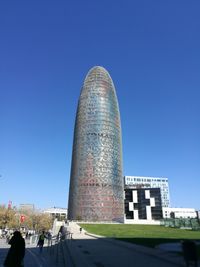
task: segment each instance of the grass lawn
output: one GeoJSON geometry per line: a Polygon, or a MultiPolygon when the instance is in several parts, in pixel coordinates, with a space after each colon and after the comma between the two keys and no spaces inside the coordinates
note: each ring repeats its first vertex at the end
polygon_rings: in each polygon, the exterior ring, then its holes
{"type": "Polygon", "coordinates": [[[187,239],[200,240],[200,231],[185,230],[174,228],[170,228],[162,226],[152,225],[137,225],[115,224],[81,224],[79,225],[87,231],[87,232],[108,237],[116,238],[120,240],[151,247],[154,247],[159,244],[163,243],[180,242],[180,240],[187,239]]]}

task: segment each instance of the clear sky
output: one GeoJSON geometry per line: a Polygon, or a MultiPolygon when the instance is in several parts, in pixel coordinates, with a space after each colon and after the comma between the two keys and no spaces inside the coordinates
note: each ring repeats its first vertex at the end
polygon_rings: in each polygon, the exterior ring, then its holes
{"type": "Polygon", "coordinates": [[[91,67],[100,65],[106,68],[114,81],[120,107],[122,128],[124,175],[151,176],[168,177],[172,207],[190,207],[200,209],[200,48],[200,0],[171,0],[167,1],[155,0],[117,0],[91,0],[77,1],[48,0],[13,1],[0,1],[0,175],[0,204],[7,204],[10,199],[17,206],[21,203],[33,203],[39,208],[46,208],[54,206],[67,207],[74,123],[76,108],[83,80],[91,67]]]}

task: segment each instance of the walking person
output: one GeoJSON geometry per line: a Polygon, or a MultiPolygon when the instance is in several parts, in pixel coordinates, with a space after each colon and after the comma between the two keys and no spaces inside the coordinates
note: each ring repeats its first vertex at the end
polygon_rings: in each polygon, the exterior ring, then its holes
{"type": "Polygon", "coordinates": [[[51,244],[51,242],[52,236],[50,232],[48,232],[47,234],[48,244],[48,248],[51,244]]]}
{"type": "Polygon", "coordinates": [[[12,245],[11,246],[4,262],[4,266],[7,267],[23,267],[23,261],[25,254],[25,243],[24,239],[19,231],[15,231],[13,235],[8,244],[12,245]]]}
{"type": "Polygon", "coordinates": [[[42,231],[42,234],[40,234],[37,245],[38,246],[39,246],[40,252],[41,254],[43,249],[44,243],[45,237],[46,239],[45,233],[46,232],[42,231]]]}

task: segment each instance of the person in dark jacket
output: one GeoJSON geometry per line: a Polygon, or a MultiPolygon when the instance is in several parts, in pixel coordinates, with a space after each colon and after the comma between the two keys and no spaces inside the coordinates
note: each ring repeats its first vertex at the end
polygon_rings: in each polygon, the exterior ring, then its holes
{"type": "Polygon", "coordinates": [[[4,266],[7,267],[22,267],[23,265],[23,261],[25,254],[25,242],[19,231],[15,231],[12,237],[9,242],[9,243],[11,246],[4,262],[4,266]]]}
{"type": "Polygon", "coordinates": [[[41,254],[43,249],[44,243],[45,237],[46,239],[45,233],[43,230],[39,237],[37,245],[38,247],[39,245],[40,251],[41,254]]]}
{"type": "Polygon", "coordinates": [[[184,259],[187,267],[191,266],[190,265],[190,263],[194,263],[194,266],[197,267],[198,265],[198,260],[197,247],[194,241],[190,240],[184,240],[182,243],[182,247],[184,259]]]}

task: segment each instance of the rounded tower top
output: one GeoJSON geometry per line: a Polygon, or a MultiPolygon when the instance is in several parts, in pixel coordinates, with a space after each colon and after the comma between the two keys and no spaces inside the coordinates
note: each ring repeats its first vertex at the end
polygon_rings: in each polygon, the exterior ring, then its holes
{"type": "Polygon", "coordinates": [[[108,72],[104,67],[100,66],[95,66],[93,67],[89,70],[88,74],[92,72],[102,73],[107,74],[110,76],[108,72]]]}
{"type": "Polygon", "coordinates": [[[94,69],[97,70],[107,72],[107,71],[104,67],[100,66],[95,66],[91,68],[90,71],[94,69]]]}
{"type": "Polygon", "coordinates": [[[105,81],[106,83],[106,81],[113,86],[114,86],[112,79],[108,72],[104,67],[100,66],[95,66],[91,68],[88,72],[85,79],[84,84],[84,85],[89,82],[89,83],[92,82],[92,83],[97,81],[97,80],[101,81],[105,81]]]}

